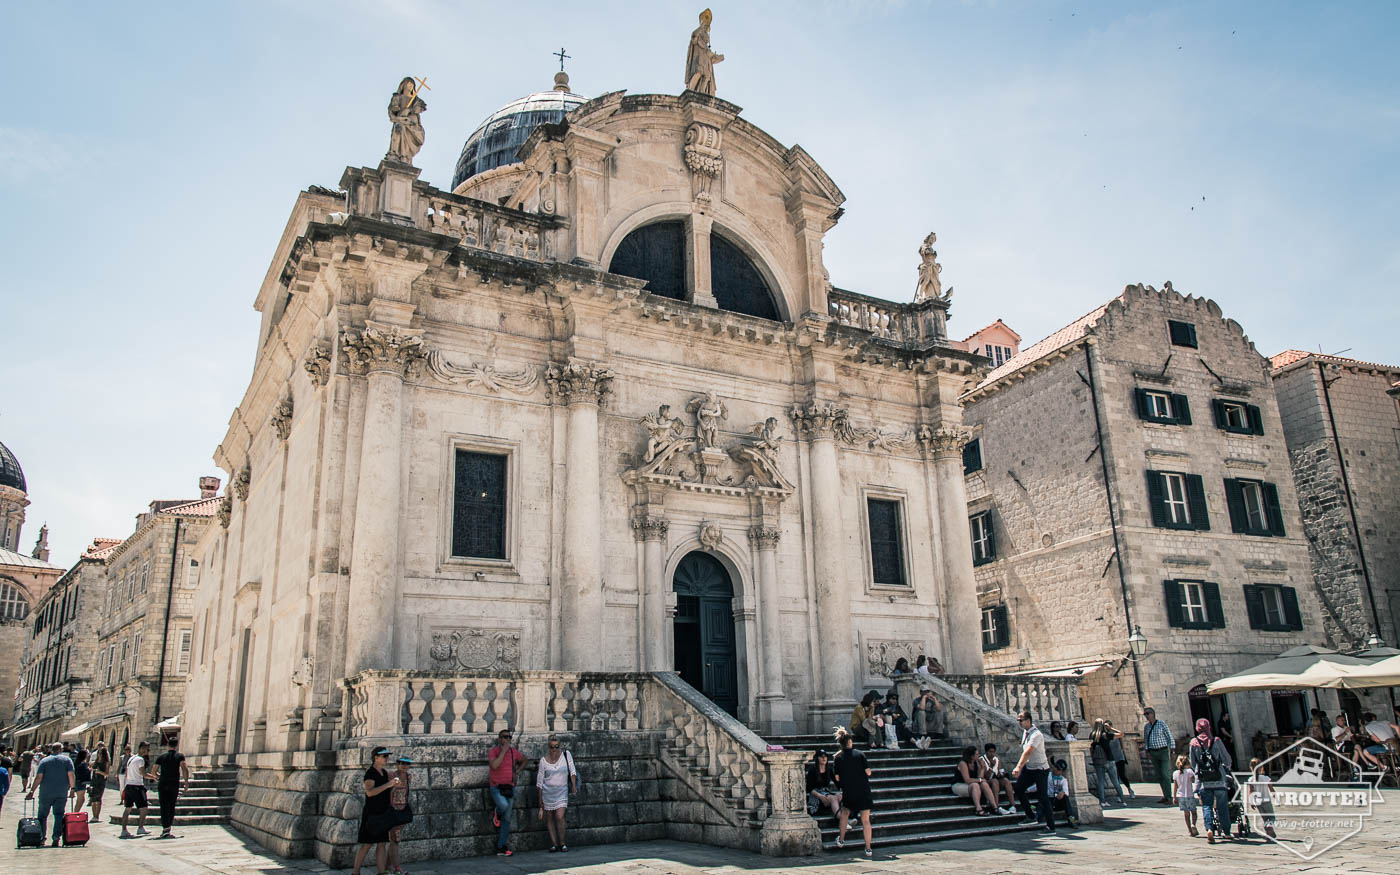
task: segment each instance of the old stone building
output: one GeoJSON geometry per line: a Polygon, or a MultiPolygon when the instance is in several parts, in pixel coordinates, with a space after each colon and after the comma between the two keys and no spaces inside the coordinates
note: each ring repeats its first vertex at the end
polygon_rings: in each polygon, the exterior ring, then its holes
{"type": "Polygon", "coordinates": [[[1400,368],[1341,357],[1290,350],[1272,357],[1272,374],[1311,554],[1312,568],[1321,596],[1323,625],[1334,648],[1362,648],[1373,634],[1389,647],[1400,645],[1400,468],[1400,368]]]}
{"type": "Polygon", "coordinates": [[[223,502],[217,495],[219,478],[201,477],[199,499],[151,501],[148,511],[138,515],[135,532],[106,554],[107,583],[102,604],[94,606],[101,618],[96,628],[97,650],[93,665],[92,695],[86,709],[74,715],[84,737],[114,745],[157,739],[156,724],[182,714],[193,643],[192,600],[202,570],[193,548],[223,502]]]}
{"type": "Polygon", "coordinates": [[[1168,285],[1161,290],[1137,285],[990,371],[964,399],[974,438],[966,460],[968,510],[988,671],[1079,676],[1084,711],[1132,733],[1141,729],[1139,701],[1153,704],[1179,738],[1187,734],[1194,717],[1232,713],[1237,742],[1259,732],[1290,731],[1306,714],[1299,694],[1255,693],[1206,698],[1202,685],[1265,660],[1294,644],[1324,642],[1324,615],[1318,604],[1284,436],[1265,359],[1214,302],[1177,293],[1168,285]],[[1148,641],[1146,657],[1130,660],[1129,636],[1137,628],[1148,641]]]}
{"type": "Polygon", "coordinates": [[[107,581],[105,560],[121,543],[121,539],[97,538],[37,604],[28,621],[28,636],[18,666],[22,693],[15,698],[16,743],[28,746],[60,740],[78,740],[90,723],[87,715],[92,696],[96,657],[99,649],[97,630],[105,615],[107,581]],[[75,728],[80,732],[65,735],[75,728]]]}
{"type": "MultiPolygon", "coordinates": [[[[48,562],[47,528],[43,527],[34,549],[28,556],[19,551],[26,508],[29,504],[26,480],[18,459],[4,444],[0,442],[0,704],[16,700],[19,677],[16,667],[20,664],[28,632],[28,618],[42,598],[63,573],[64,569],[48,562]]],[[[0,740],[13,741],[14,724],[23,721],[10,719],[6,704],[6,719],[0,720],[0,740]]]]}
{"type": "MultiPolygon", "coordinates": [[[[829,731],[899,658],[933,653],[958,672],[982,671],[962,469],[961,394],[986,361],[946,338],[948,311],[929,237],[909,266],[914,303],[898,304],[833,287],[822,262],[822,239],[840,217],[844,194],[804,149],[779,143],[713,93],[574,96],[560,73],[555,90],[514,102],[468,139],[452,193],[432,187],[410,162],[423,135],[412,78],[393,96],[391,152],[375,167],[348,167],[338,193],[313,186],[299,195],[254,302],[262,320],[252,378],[215,457],[234,479],[220,522],[200,540],[194,666],[186,713],[187,747],[207,758],[237,757],[244,785],[233,817],[241,829],[283,851],[338,860],[353,832],[353,795],[362,749],[379,731],[459,734],[464,747],[427,752],[447,775],[477,775],[472,734],[537,714],[563,728],[660,696],[678,707],[686,695],[641,672],[674,670],[712,703],[671,727],[722,719],[735,732],[829,731]]],[[[637,804],[657,777],[649,736],[638,736],[608,774],[634,774],[615,801],[637,804]]],[[[628,835],[702,835],[705,805],[693,804],[628,835]]],[[[475,817],[426,853],[489,847],[475,817]]],[[[763,829],[809,834],[812,821],[777,804],[763,829]]],[[[733,756],[752,784],[765,770],[749,747],[733,756]]],[[[480,797],[455,780],[441,788],[470,807],[480,797]]]]}

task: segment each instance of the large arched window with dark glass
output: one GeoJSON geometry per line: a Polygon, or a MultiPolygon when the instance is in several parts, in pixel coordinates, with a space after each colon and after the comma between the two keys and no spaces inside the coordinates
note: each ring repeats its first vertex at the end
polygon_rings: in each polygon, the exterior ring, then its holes
{"type": "Polygon", "coordinates": [[[710,238],[711,286],[713,294],[720,309],[777,321],[781,319],[772,291],[752,261],[736,246],[717,234],[711,233],[710,238]]]}
{"type": "Polygon", "coordinates": [[[612,258],[609,268],[610,272],[648,281],[645,289],[652,294],[678,300],[686,300],[685,251],[685,227],[682,221],[662,221],[641,227],[628,234],[619,245],[612,258]]]}

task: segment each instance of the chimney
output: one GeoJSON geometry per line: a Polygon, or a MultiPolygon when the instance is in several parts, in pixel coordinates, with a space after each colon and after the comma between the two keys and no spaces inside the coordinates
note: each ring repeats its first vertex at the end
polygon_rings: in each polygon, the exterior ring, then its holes
{"type": "Polygon", "coordinates": [[[38,539],[31,555],[34,559],[47,562],[50,554],[47,541],[48,531],[46,523],[41,526],[38,539]]]}
{"type": "Polygon", "coordinates": [[[199,484],[202,500],[216,497],[221,482],[220,478],[211,476],[203,476],[199,478],[199,484]]]}

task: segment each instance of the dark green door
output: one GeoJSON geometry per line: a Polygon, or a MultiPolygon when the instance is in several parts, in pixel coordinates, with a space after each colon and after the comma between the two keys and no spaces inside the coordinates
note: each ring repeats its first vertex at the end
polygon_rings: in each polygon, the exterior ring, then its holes
{"type": "Polygon", "coordinates": [[[692,552],[682,559],[674,574],[674,589],[677,595],[677,609],[675,621],[675,668],[682,678],[731,715],[736,714],[738,701],[737,678],[737,663],[733,617],[733,586],[727,571],[717,559],[706,553],[692,552]]]}

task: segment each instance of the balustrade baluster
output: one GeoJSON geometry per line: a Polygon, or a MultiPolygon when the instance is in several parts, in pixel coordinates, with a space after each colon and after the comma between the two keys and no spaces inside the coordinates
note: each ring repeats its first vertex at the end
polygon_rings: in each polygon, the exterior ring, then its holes
{"type": "Polygon", "coordinates": [[[403,725],[403,731],[407,734],[421,734],[426,732],[422,722],[422,716],[427,706],[427,702],[423,697],[423,693],[427,685],[415,685],[412,681],[404,684],[407,709],[407,718],[403,725]]]}
{"type": "Polygon", "coordinates": [[[451,708],[452,718],[449,731],[453,734],[465,734],[470,732],[471,721],[464,683],[459,680],[455,680],[448,683],[452,693],[451,708]]]}
{"type": "Polygon", "coordinates": [[[443,716],[447,705],[445,694],[449,682],[444,680],[435,680],[430,684],[433,692],[433,698],[431,702],[431,713],[432,719],[431,726],[428,730],[428,734],[444,734],[447,728],[443,720],[443,716]]]}

